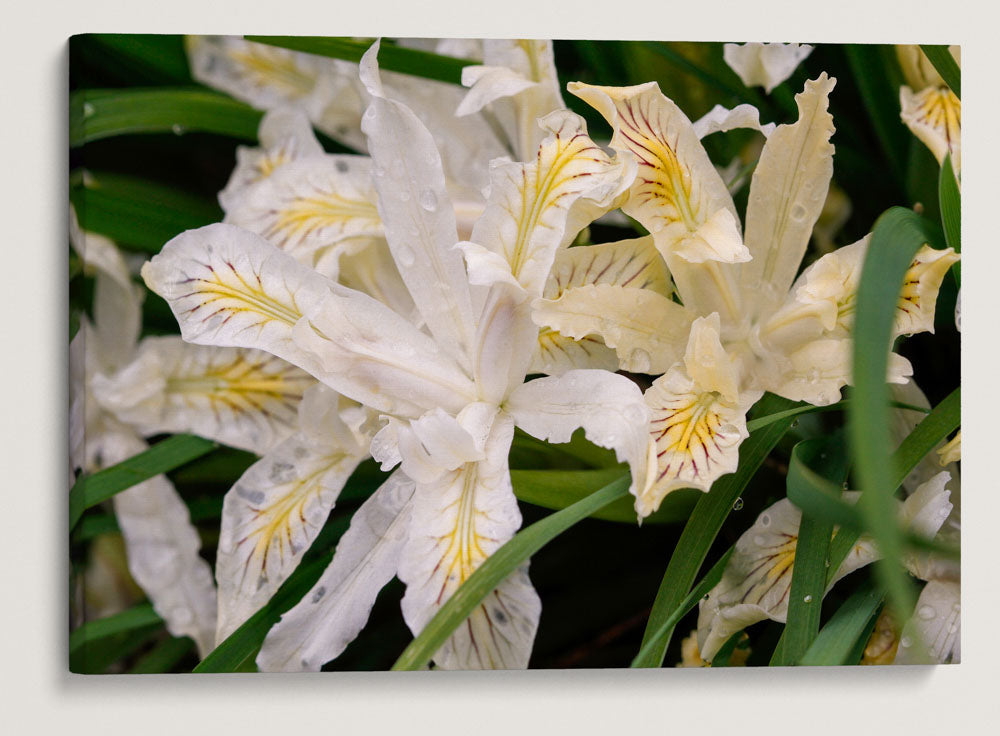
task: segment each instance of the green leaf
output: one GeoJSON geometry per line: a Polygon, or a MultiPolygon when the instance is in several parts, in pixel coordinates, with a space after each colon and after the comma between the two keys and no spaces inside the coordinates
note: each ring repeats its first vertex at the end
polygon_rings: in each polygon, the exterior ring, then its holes
{"type": "Polygon", "coordinates": [[[140,658],[129,670],[129,674],[149,674],[164,673],[170,670],[194,648],[194,642],[188,637],[177,638],[169,636],[156,645],[147,653],[140,658]]]}
{"type": "Polygon", "coordinates": [[[857,297],[853,363],[854,393],[848,412],[848,429],[859,485],[863,492],[858,505],[866,525],[884,557],[876,565],[876,575],[887,591],[889,600],[896,613],[912,609],[914,597],[912,586],[900,565],[904,537],[897,522],[893,494],[898,484],[893,484],[893,465],[889,462],[892,449],[889,426],[889,392],[886,381],[893,323],[904,276],[916,253],[924,244],[935,240],[925,220],[910,210],[898,207],[886,211],[876,222],[863,266],[857,297]]]}
{"type": "Polygon", "coordinates": [[[87,622],[70,633],[69,642],[69,653],[71,657],[78,653],[83,647],[116,635],[162,624],[162,620],[153,609],[151,604],[145,603],[108,617],[87,622]]]}
{"type": "Polygon", "coordinates": [[[95,63],[111,74],[126,70],[133,80],[141,79],[157,84],[188,84],[192,82],[184,46],[183,36],[160,34],[84,34],[71,37],[71,46],[79,44],[81,55],[85,54],[88,62],[95,63]]]}
{"type": "Polygon", "coordinates": [[[844,665],[857,664],[876,621],[883,596],[872,582],[866,581],[834,614],[799,661],[799,665],[844,665]]]}
{"type": "MultiPolygon", "coordinates": [[[[478,61],[441,55],[421,50],[397,46],[383,41],[379,48],[378,61],[381,69],[444,82],[460,85],[462,69],[468,66],[482,64],[478,61]]],[[[346,38],[305,36],[262,36],[251,35],[243,37],[250,41],[352,62],[358,62],[373,43],[346,38]]]]}
{"type": "MultiPolygon", "coordinates": [[[[515,494],[518,499],[547,509],[560,510],[577,502],[620,477],[628,469],[620,467],[590,470],[511,470],[511,478],[515,494]]],[[[668,495],[656,513],[644,519],[642,524],[675,523],[687,518],[701,493],[693,489],[685,489],[668,495]]],[[[604,506],[592,514],[592,518],[636,525],[639,521],[634,506],[634,498],[630,495],[604,506]]]]}
{"type": "Polygon", "coordinates": [[[247,105],[217,93],[198,89],[156,88],[151,89],[98,90],[94,89],[77,90],[70,95],[69,143],[72,148],[97,140],[125,134],[205,132],[218,134],[256,142],[258,126],[263,114],[247,105]]]}
{"type": "Polygon", "coordinates": [[[417,670],[426,665],[451,634],[473,611],[480,602],[520,565],[547,543],[567,529],[615,500],[627,496],[630,477],[626,474],[615,481],[572,505],[545,518],[522,530],[486,560],[451,596],[404,651],[393,666],[392,670],[417,670]]]}
{"type": "MultiPolygon", "coordinates": [[[[790,587],[787,620],[781,643],[771,661],[772,665],[782,666],[795,664],[807,650],[818,633],[823,599],[826,589],[828,552],[835,524],[828,518],[811,514],[803,510],[800,524],[790,587]]],[[[840,493],[840,486],[847,478],[849,463],[842,434],[838,432],[831,436],[800,442],[792,451],[786,483],[788,499],[797,504],[796,497],[812,493],[824,498],[829,493],[836,501],[840,493]]]]}
{"type": "MultiPolygon", "coordinates": [[[[685,598],[723,523],[732,509],[733,504],[763,461],[792,424],[794,416],[786,416],[751,433],[740,448],[740,462],[736,472],[722,477],[714,483],[710,491],[700,497],[670,559],[651,611],[644,635],[641,649],[649,653],[637,659],[636,666],[659,667],[662,663],[673,629],[669,627],[661,634],[665,623],[685,598]]],[[[794,406],[794,402],[772,395],[766,395],[757,405],[758,410],[766,414],[785,412],[794,406]]]]}
{"type": "Polygon", "coordinates": [[[961,421],[961,387],[957,387],[928,414],[900,444],[894,453],[889,466],[893,472],[890,478],[891,491],[897,489],[906,477],[924,457],[959,426],[961,421]]]}
{"type": "Polygon", "coordinates": [[[194,668],[193,672],[222,672],[255,671],[254,660],[267,634],[283,614],[294,606],[315,584],[331,561],[334,553],[333,547],[349,526],[350,520],[347,516],[330,520],[314,541],[302,562],[288,577],[269,601],[215,648],[194,668]]]}
{"type": "Polygon", "coordinates": [[[959,99],[961,99],[961,69],[946,45],[925,45],[921,44],[920,47],[944,81],[959,99]]]}
{"type": "MultiPolygon", "coordinates": [[[[939,183],[939,199],[942,223],[946,244],[957,252],[961,253],[961,194],[951,161],[951,156],[949,152],[941,164],[939,183]]],[[[952,265],[952,271],[959,286],[961,285],[960,274],[960,261],[952,265]]]]}
{"type": "MultiPolygon", "coordinates": [[[[726,565],[735,548],[730,548],[712,567],[699,584],[695,586],[679,605],[667,618],[660,627],[640,650],[629,666],[634,668],[645,666],[641,663],[646,661],[659,640],[668,635],[681,619],[698,604],[699,600],[709,592],[721,579],[726,565]]],[[[728,655],[724,661],[728,661],[728,655]]],[[[731,648],[729,654],[733,653],[731,648]]]]}
{"type": "Polygon", "coordinates": [[[166,242],[182,232],[220,221],[223,213],[216,203],[187,193],[169,186],[126,175],[87,171],[79,179],[79,184],[70,189],[70,199],[76,210],[83,230],[105,235],[120,245],[151,253],[157,253],[166,242]]]}
{"type": "Polygon", "coordinates": [[[76,482],[69,493],[69,526],[72,530],[85,510],[92,507],[137,484],[162,473],[167,472],[209,452],[217,446],[215,442],[191,435],[175,435],[154,445],[150,449],[91,475],[83,475],[76,482]]]}
{"type": "Polygon", "coordinates": [[[761,96],[750,90],[727,82],[700,65],[695,63],[676,51],[667,42],[653,41],[639,42],[644,47],[664,58],[679,70],[691,76],[729,96],[737,98],[742,102],[754,105],[763,112],[769,109],[769,105],[761,96]]]}

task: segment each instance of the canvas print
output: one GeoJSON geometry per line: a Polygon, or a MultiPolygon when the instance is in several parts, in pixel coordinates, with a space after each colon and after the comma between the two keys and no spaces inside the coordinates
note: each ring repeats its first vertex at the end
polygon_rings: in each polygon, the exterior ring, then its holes
{"type": "Polygon", "coordinates": [[[960,52],[958,46],[89,34],[70,39],[69,161],[70,491],[69,670],[78,673],[143,673],[936,664],[960,662],[960,52]]]}

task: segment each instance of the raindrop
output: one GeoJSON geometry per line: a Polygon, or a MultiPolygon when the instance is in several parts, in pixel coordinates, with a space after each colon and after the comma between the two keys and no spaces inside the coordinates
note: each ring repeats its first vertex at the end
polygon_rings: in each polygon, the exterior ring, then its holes
{"type": "Polygon", "coordinates": [[[760,547],[764,545],[766,541],[763,536],[758,535],[753,538],[754,545],[760,547]]]}
{"type": "Polygon", "coordinates": [[[948,632],[949,634],[953,634],[958,630],[958,626],[957,622],[952,622],[948,628],[948,632]]]}
{"type": "Polygon", "coordinates": [[[346,173],[349,169],[348,165],[345,161],[341,160],[337,160],[335,163],[335,167],[338,172],[342,173],[346,173]]]}
{"type": "Polygon", "coordinates": [[[908,648],[912,645],[912,640],[907,635],[901,638],[899,645],[903,648],[908,648]]]}
{"type": "Polygon", "coordinates": [[[374,106],[369,106],[363,115],[363,121],[368,122],[372,122],[376,115],[375,111],[374,106]]]}
{"type": "Polygon", "coordinates": [[[805,207],[801,204],[796,204],[792,209],[791,214],[792,220],[800,221],[804,219],[807,213],[805,207]]]}
{"type": "Polygon", "coordinates": [[[811,603],[813,599],[813,595],[807,595],[803,597],[803,602],[807,604],[811,603]]]}
{"type": "Polygon", "coordinates": [[[84,103],[83,108],[83,117],[86,118],[93,116],[95,112],[94,106],[90,103],[84,103]]]}
{"type": "Polygon", "coordinates": [[[428,212],[433,212],[436,210],[438,203],[438,198],[434,191],[430,189],[424,189],[420,194],[418,200],[421,207],[428,212]]]}
{"type": "Polygon", "coordinates": [[[399,249],[398,256],[399,263],[404,267],[408,267],[413,265],[415,261],[415,255],[412,249],[406,246],[404,246],[399,249]]]}
{"type": "Polygon", "coordinates": [[[740,497],[735,500],[733,504],[733,510],[738,511],[742,509],[744,505],[743,499],[740,497]]]}
{"type": "Polygon", "coordinates": [[[771,517],[767,514],[765,514],[760,517],[760,523],[762,527],[768,527],[771,522],[771,517]]]}
{"type": "Polygon", "coordinates": [[[928,620],[935,618],[935,612],[934,608],[928,605],[923,605],[918,610],[918,616],[923,619],[928,620]]]}
{"type": "Polygon", "coordinates": [[[614,434],[608,434],[605,438],[605,440],[609,445],[614,443],[617,439],[617,436],[614,434]]]}
{"type": "Polygon", "coordinates": [[[171,130],[174,135],[180,136],[186,132],[184,127],[176,123],[171,126],[171,130]]]}

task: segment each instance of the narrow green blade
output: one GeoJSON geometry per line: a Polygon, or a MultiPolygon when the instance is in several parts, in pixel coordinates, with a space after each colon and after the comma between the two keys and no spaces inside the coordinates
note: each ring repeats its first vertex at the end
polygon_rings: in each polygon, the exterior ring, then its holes
{"type": "Polygon", "coordinates": [[[217,93],[198,89],[156,88],[152,89],[98,90],[88,89],[75,91],[70,96],[69,142],[71,147],[77,147],[93,141],[124,134],[208,132],[256,142],[258,126],[263,114],[247,105],[217,93]]]}
{"type": "Polygon", "coordinates": [[[175,435],[158,443],[147,450],[122,462],[93,474],[81,476],[70,490],[69,499],[69,525],[71,529],[77,524],[84,511],[143,481],[181,466],[217,447],[216,443],[193,435],[175,435]]]}
{"type": "Polygon", "coordinates": [[[956,96],[961,100],[961,69],[946,45],[920,45],[921,49],[931,62],[935,69],[956,96]]]}
{"type": "Polygon", "coordinates": [[[874,626],[883,597],[877,586],[870,582],[866,582],[840,607],[823,628],[799,662],[800,665],[845,665],[856,664],[860,658],[859,647],[860,641],[861,652],[874,626]]]}

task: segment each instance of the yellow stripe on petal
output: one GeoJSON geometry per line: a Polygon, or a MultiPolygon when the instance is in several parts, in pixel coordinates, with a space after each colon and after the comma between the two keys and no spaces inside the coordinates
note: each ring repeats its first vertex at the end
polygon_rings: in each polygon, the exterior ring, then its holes
{"type": "Polygon", "coordinates": [[[347,479],[366,454],[361,448],[328,444],[321,447],[304,435],[296,434],[248,469],[225,497],[216,573],[219,589],[218,641],[227,636],[268,600],[297,565],[322,527],[347,479]]]}
{"type": "Polygon", "coordinates": [[[699,390],[680,366],[676,366],[659,379],[646,391],[645,399],[652,413],[650,433],[656,449],[657,467],[652,485],[637,502],[641,515],[654,512],[668,493],[681,488],[696,488],[707,492],[715,480],[723,474],[734,472],[738,464],[738,448],[743,439],[748,436],[745,419],[746,408],[758,394],[739,403],[726,402],[718,392],[699,390]]]}
{"type": "Polygon", "coordinates": [[[607,347],[598,336],[589,336],[576,340],[551,329],[542,327],[538,332],[538,351],[528,372],[533,373],[543,373],[549,375],[560,375],[572,369],[584,368],[601,369],[612,371],[618,370],[619,361],[615,351],[607,347]]]}
{"type": "Polygon", "coordinates": [[[318,249],[332,245],[344,239],[364,236],[377,237],[384,233],[375,203],[375,194],[371,182],[370,162],[366,158],[351,156],[321,156],[299,160],[287,165],[230,203],[225,221],[261,235],[277,247],[301,259],[306,259],[318,249]]]}
{"type": "Polygon", "coordinates": [[[567,111],[557,111],[541,119],[540,123],[550,134],[539,147],[535,161],[530,163],[504,163],[494,166],[491,179],[492,191],[484,213],[473,229],[471,241],[505,257],[515,279],[529,292],[539,296],[542,292],[557,249],[568,244],[583,227],[615,205],[618,198],[631,181],[631,167],[627,163],[610,157],[588,137],[583,119],[567,111]]]}
{"type": "Polygon", "coordinates": [[[637,289],[647,289],[669,298],[673,292],[669,273],[663,260],[655,246],[652,235],[639,238],[598,245],[582,246],[565,249],[557,254],[546,284],[544,296],[549,299],[554,299],[570,288],[593,284],[608,284],[637,289]]]}
{"type": "Polygon", "coordinates": [[[960,173],[961,143],[961,103],[957,96],[947,87],[929,87],[915,94],[909,87],[903,86],[900,92],[901,118],[917,138],[923,142],[932,152],[939,164],[943,163],[945,155],[951,154],[952,163],[956,173],[960,173]]]}
{"type": "Polygon", "coordinates": [[[895,335],[910,334],[926,331],[933,332],[936,302],[941,283],[951,266],[961,258],[950,248],[939,250],[924,246],[916,255],[910,267],[906,273],[898,302],[894,324],[895,335]]]}

